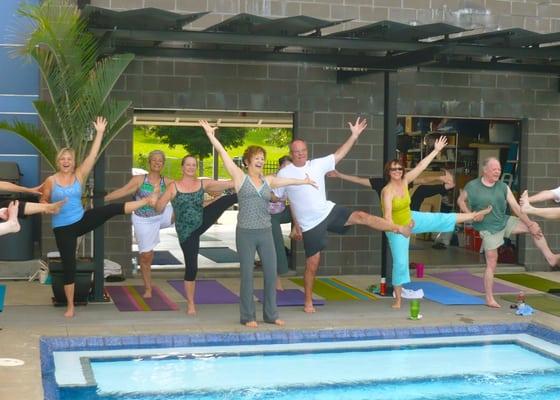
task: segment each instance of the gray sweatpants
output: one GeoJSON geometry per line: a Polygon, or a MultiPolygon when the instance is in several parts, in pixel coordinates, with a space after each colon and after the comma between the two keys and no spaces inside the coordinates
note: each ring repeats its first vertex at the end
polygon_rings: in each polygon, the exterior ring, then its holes
{"type": "Polygon", "coordinates": [[[258,252],[262,265],[264,277],[264,291],[263,318],[266,323],[274,323],[278,318],[278,313],[276,303],[276,255],[271,228],[259,229],[245,229],[237,227],[236,231],[236,244],[240,262],[240,322],[244,324],[252,321],[256,321],[256,316],[255,305],[253,297],[253,276],[255,256],[255,252],[258,252]]]}

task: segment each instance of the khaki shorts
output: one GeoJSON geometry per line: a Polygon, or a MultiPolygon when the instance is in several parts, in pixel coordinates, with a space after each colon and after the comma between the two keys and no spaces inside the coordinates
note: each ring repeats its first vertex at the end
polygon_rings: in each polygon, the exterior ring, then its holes
{"type": "Polygon", "coordinates": [[[499,248],[504,242],[504,238],[509,238],[515,228],[520,222],[519,218],[513,216],[509,216],[504,229],[500,231],[493,233],[486,231],[481,231],[479,232],[482,239],[482,248],[485,250],[494,250],[499,248]]]}

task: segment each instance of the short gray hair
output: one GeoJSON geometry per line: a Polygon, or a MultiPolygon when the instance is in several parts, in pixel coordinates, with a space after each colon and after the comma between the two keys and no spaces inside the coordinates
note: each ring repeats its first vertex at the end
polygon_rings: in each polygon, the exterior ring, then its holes
{"type": "Polygon", "coordinates": [[[150,152],[148,156],[148,162],[151,161],[154,156],[159,155],[162,157],[164,164],[166,160],[166,158],[165,154],[163,151],[159,150],[154,150],[150,152]]]}

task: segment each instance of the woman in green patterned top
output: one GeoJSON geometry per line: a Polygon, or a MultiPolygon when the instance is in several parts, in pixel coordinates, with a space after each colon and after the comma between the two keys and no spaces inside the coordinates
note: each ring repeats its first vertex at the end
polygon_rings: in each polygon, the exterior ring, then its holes
{"type": "Polygon", "coordinates": [[[194,300],[195,290],[195,281],[198,268],[198,255],[201,235],[218,219],[225,210],[237,202],[236,194],[224,196],[204,207],[204,192],[220,192],[226,189],[234,188],[232,180],[220,181],[208,179],[199,179],[197,175],[198,165],[195,156],[187,155],[182,159],[182,178],[170,184],[165,192],[156,205],[156,210],[162,211],[168,202],[172,204],[175,216],[175,226],[185,262],[184,286],[187,299],[187,314],[192,315],[197,314],[194,300]]]}
{"type": "MultiPolygon", "coordinates": [[[[143,298],[152,298],[151,267],[154,255],[154,249],[160,241],[159,230],[168,227],[172,224],[172,209],[170,207],[160,214],[152,207],[147,205],[135,211],[132,215],[132,221],[134,228],[134,234],[138,245],[139,263],[144,283],[145,289],[143,298]]],[[[148,157],[149,173],[147,174],[133,176],[127,184],[120,188],[113,191],[105,196],[105,201],[111,201],[133,195],[135,200],[139,200],[150,196],[155,192],[162,194],[166,191],[166,186],[170,184],[171,180],[161,175],[165,162],[165,154],[160,150],[154,150],[149,153],[148,157]]]]}

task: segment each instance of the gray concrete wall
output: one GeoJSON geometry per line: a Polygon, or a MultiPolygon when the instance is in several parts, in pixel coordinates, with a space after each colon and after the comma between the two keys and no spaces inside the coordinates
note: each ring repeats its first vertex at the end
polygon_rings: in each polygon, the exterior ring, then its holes
{"type": "MultiPolygon", "coordinates": [[[[224,62],[209,63],[193,60],[153,59],[137,59],[126,72],[115,93],[119,97],[132,99],[134,107],[181,108],[278,111],[290,111],[296,114],[296,136],[308,140],[312,156],[319,156],[334,151],[348,136],[347,121],[355,119],[357,113],[363,113],[369,119],[369,128],[340,166],[344,172],[363,175],[380,175],[382,164],[382,75],[372,75],[337,85],[334,72],[313,65],[243,64],[224,62]]],[[[527,131],[523,141],[521,168],[526,172],[527,187],[531,192],[559,185],[558,114],[558,83],[556,77],[500,73],[464,73],[417,70],[399,71],[399,114],[448,116],[452,117],[527,118],[527,131]]],[[[429,23],[453,14],[464,2],[433,0],[323,0],[309,1],[215,0],[94,0],[91,4],[118,9],[154,6],[183,13],[205,11],[212,13],[193,23],[192,28],[206,27],[241,12],[277,17],[303,14],[328,19],[355,19],[331,30],[345,29],[384,19],[407,23],[414,21],[429,23]]],[[[345,237],[331,236],[321,271],[325,273],[362,273],[379,271],[380,235],[361,228],[355,228],[345,237]]],[[[559,30],[560,4],[487,0],[478,2],[491,12],[486,22],[492,28],[520,27],[544,33],[559,30]]],[[[362,209],[379,214],[378,201],[371,191],[338,182],[329,182],[329,198],[354,209],[362,209]]],[[[110,185],[119,186],[129,173],[130,153],[130,131],[122,134],[122,141],[108,151],[109,162],[117,167],[110,172],[110,185]]],[[[530,269],[544,269],[544,261],[532,244],[522,244],[521,257],[530,269]]],[[[553,249],[559,251],[558,223],[546,222],[542,227],[553,249]]],[[[303,267],[302,247],[298,245],[298,269],[303,267]]],[[[125,258],[127,248],[113,250],[121,258],[125,258]]],[[[119,232],[127,232],[127,227],[119,222],[119,232]]],[[[122,239],[123,246],[131,245],[122,239]]]]}

